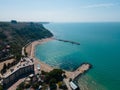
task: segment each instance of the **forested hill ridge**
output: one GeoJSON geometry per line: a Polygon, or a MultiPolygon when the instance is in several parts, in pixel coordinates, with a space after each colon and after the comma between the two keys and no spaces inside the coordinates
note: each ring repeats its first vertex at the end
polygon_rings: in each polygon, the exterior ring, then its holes
{"type": "Polygon", "coordinates": [[[39,23],[27,22],[22,22],[12,21],[10,22],[0,22],[0,61],[1,61],[12,56],[13,58],[13,56],[19,59],[21,56],[21,51],[23,46],[30,42],[40,39],[50,37],[54,36],[53,35],[50,31],[45,28],[44,27],[43,25],[39,23]]]}

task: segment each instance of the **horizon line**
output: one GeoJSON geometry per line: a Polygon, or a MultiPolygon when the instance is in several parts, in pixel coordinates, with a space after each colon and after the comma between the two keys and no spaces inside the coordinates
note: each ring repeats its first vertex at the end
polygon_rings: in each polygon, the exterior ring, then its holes
{"type": "MultiPolygon", "coordinates": [[[[120,22],[120,21],[62,21],[64,22],[60,21],[39,21],[25,20],[16,20],[18,22],[34,22],[39,23],[39,22],[52,23],[105,23],[103,22],[107,23],[118,22],[120,22]]],[[[3,21],[4,20],[0,21],[1,22],[11,22],[11,20],[5,20],[3,21]]],[[[14,20],[16,19],[12,19],[14,20]]]]}

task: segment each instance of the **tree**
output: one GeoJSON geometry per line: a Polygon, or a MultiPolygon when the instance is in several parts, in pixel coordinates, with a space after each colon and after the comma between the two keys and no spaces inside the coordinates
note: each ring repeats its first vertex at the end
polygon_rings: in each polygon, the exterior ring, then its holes
{"type": "Polygon", "coordinates": [[[6,63],[4,63],[3,68],[1,71],[1,75],[2,74],[6,73],[7,69],[6,63]]]}
{"type": "Polygon", "coordinates": [[[24,86],[25,89],[30,88],[30,83],[25,83],[24,86]]]}
{"type": "Polygon", "coordinates": [[[54,78],[52,78],[49,83],[51,85],[56,83],[56,79],[54,78]]]}
{"type": "Polygon", "coordinates": [[[0,38],[2,39],[6,39],[8,37],[6,35],[0,32],[0,38]]]}
{"type": "Polygon", "coordinates": [[[42,70],[41,73],[43,75],[45,75],[49,73],[42,70]]]}
{"type": "Polygon", "coordinates": [[[39,83],[34,83],[32,86],[32,88],[36,89],[35,90],[39,88],[39,83]]]}
{"type": "Polygon", "coordinates": [[[0,90],[3,90],[3,86],[1,84],[0,86],[0,90]]]}
{"type": "Polygon", "coordinates": [[[3,68],[3,69],[7,69],[7,66],[5,62],[3,68]]]}
{"type": "Polygon", "coordinates": [[[21,58],[21,54],[16,54],[16,60],[18,60],[18,62],[21,58]]]}
{"type": "Polygon", "coordinates": [[[72,78],[70,78],[69,81],[70,83],[72,80],[72,78]]]}
{"type": "Polygon", "coordinates": [[[54,83],[52,84],[50,84],[50,90],[56,90],[57,89],[57,85],[54,83]]]}
{"type": "Polygon", "coordinates": [[[16,24],[17,24],[17,21],[15,20],[11,20],[11,23],[16,24]]]}
{"type": "Polygon", "coordinates": [[[26,51],[25,54],[26,58],[28,55],[28,53],[26,51]]]}
{"type": "Polygon", "coordinates": [[[56,80],[56,83],[63,80],[63,76],[61,75],[65,72],[60,69],[54,69],[48,73],[45,77],[46,80],[44,80],[48,83],[50,83],[51,80],[54,79],[56,80]]]}
{"type": "Polygon", "coordinates": [[[8,63],[7,65],[7,69],[9,69],[11,67],[11,63],[8,63]]]}
{"type": "Polygon", "coordinates": [[[22,82],[21,85],[20,83],[16,90],[24,90],[24,84],[26,83],[22,82]]]}
{"type": "Polygon", "coordinates": [[[62,86],[62,82],[58,82],[58,87],[60,88],[62,86]]]}

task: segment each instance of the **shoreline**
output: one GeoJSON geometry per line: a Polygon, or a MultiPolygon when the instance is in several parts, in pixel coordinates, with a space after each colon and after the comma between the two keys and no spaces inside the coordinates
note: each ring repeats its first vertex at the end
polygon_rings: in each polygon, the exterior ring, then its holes
{"type": "MultiPolygon", "coordinates": [[[[29,56],[34,59],[34,64],[35,70],[36,72],[36,67],[39,63],[40,65],[40,69],[44,71],[49,72],[54,69],[55,69],[55,68],[43,62],[42,61],[42,60],[35,57],[35,49],[37,45],[45,43],[56,39],[52,38],[54,37],[49,37],[51,38],[47,38],[39,40],[33,42],[29,45],[27,46],[25,50],[26,50],[29,56]]],[[[74,72],[75,73],[78,72],[82,74],[83,73],[90,69],[92,65],[87,63],[86,64],[89,64],[85,67],[81,67],[83,66],[85,66],[81,64],[76,70],[72,71],[68,71],[63,69],[65,72],[65,76],[66,74],[67,78],[74,78],[75,76],[74,72]]],[[[86,63],[82,63],[84,64],[86,63]]]]}
{"type": "MultiPolygon", "coordinates": [[[[35,71],[34,69],[36,75],[38,72],[37,67],[38,63],[40,65],[40,69],[46,72],[50,72],[51,70],[55,69],[55,68],[43,62],[42,61],[42,60],[35,57],[35,49],[37,45],[42,44],[49,41],[55,40],[52,36],[51,38],[41,39],[43,40],[38,40],[33,42],[29,45],[25,48],[27,49],[25,49],[28,54],[32,59],[33,57],[34,63],[34,67],[35,71]]],[[[78,79],[76,78],[78,77],[89,70],[91,68],[91,64],[87,63],[84,63],[80,65],[76,70],[72,71],[63,70],[65,71],[65,74],[67,78],[64,79],[64,83],[65,82],[68,89],[68,90],[72,90],[72,88],[71,88],[69,80],[72,79],[72,81],[77,81],[74,79],[78,79]]]]}
{"type": "MultiPolygon", "coordinates": [[[[39,63],[40,65],[41,70],[48,72],[49,72],[55,68],[43,62],[42,61],[42,60],[35,57],[35,49],[37,45],[41,44],[54,40],[54,38],[52,37],[49,38],[43,39],[32,42],[31,44],[27,46],[25,50],[26,50],[29,56],[34,59],[34,62],[35,66],[34,64],[35,70],[36,72],[36,67],[39,63]]],[[[73,72],[71,71],[64,70],[66,74],[66,75],[69,79],[72,75],[73,78],[74,74],[73,75],[74,70],[73,72]]]]}
{"type": "Polygon", "coordinates": [[[54,68],[43,62],[39,59],[35,57],[35,49],[37,45],[42,44],[49,41],[54,40],[51,38],[45,38],[47,39],[43,39],[32,42],[31,44],[26,47],[26,51],[30,51],[31,52],[27,52],[30,57],[33,58],[34,62],[34,67],[36,72],[38,70],[36,69],[38,64],[40,65],[40,69],[44,71],[49,72],[54,69],[54,68]]]}

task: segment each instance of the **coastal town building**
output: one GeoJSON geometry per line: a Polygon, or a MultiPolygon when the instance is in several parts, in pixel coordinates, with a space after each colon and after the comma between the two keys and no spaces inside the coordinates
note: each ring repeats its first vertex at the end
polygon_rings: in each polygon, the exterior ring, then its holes
{"type": "Polygon", "coordinates": [[[34,74],[34,65],[33,60],[28,57],[26,57],[22,59],[21,60],[16,66],[13,66],[15,67],[9,70],[4,74],[0,77],[3,78],[1,80],[1,84],[3,84],[4,88],[8,88],[9,87],[21,78],[22,78],[31,74],[34,74]]]}
{"type": "Polygon", "coordinates": [[[72,90],[79,90],[79,88],[77,84],[75,84],[72,80],[70,83],[70,88],[71,86],[72,90]]]}

